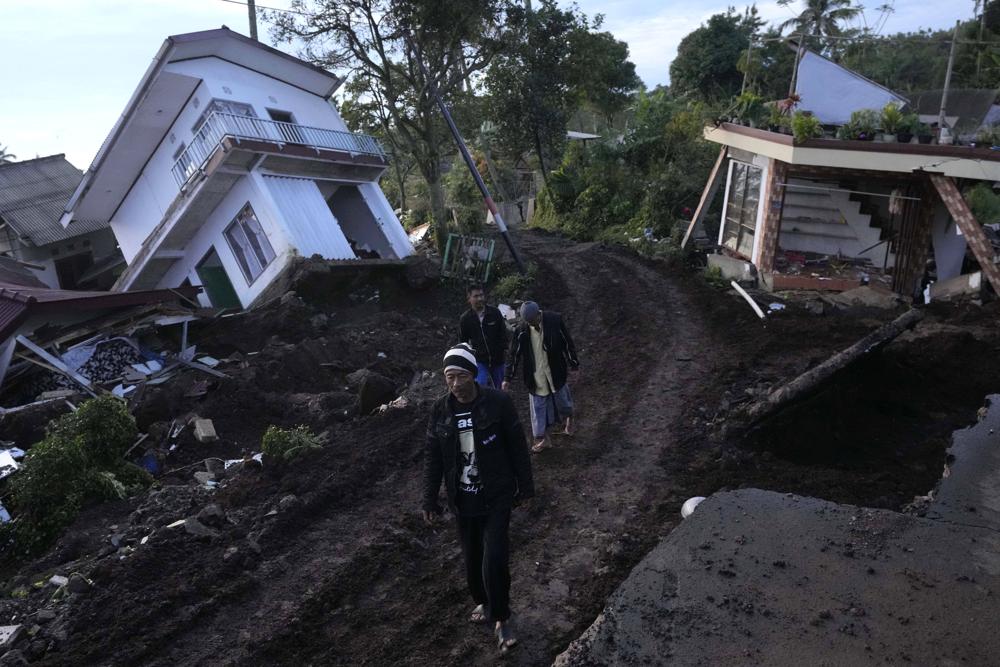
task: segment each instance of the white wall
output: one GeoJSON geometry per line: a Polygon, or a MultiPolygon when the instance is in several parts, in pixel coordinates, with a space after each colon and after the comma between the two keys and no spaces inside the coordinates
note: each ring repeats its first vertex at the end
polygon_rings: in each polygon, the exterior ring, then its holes
{"type": "Polygon", "coordinates": [[[263,175],[263,181],[282,217],[285,228],[291,243],[302,256],[309,257],[315,254],[327,259],[357,259],[337,220],[329,208],[316,182],[310,179],[263,175]]]}
{"type": "Polygon", "coordinates": [[[104,229],[39,247],[29,246],[21,246],[18,254],[19,258],[26,262],[43,266],[43,270],[30,269],[32,273],[48,286],[54,288],[59,288],[58,277],[55,265],[56,260],[87,252],[91,253],[95,262],[113,253],[116,247],[115,235],[108,229],[104,229]],[[52,254],[53,248],[59,251],[57,255],[52,254]],[[84,245],[84,241],[88,241],[89,245],[84,245]]]}
{"type": "Polygon", "coordinates": [[[939,202],[937,206],[932,224],[932,238],[938,281],[942,281],[956,277],[961,274],[962,265],[966,250],[966,239],[952,219],[945,205],[939,202]]]}
{"type": "MultiPolygon", "coordinates": [[[[159,282],[159,287],[175,287],[188,278],[194,286],[202,284],[195,269],[204,256],[214,247],[243,306],[248,306],[287,264],[295,251],[282,227],[282,222],[266,195],[262,193],[256,182],[251,177],[244,177],[237,181],[230,192],[208,217],[201,228],[185,247],[185,257],[175,263],[159,282]],[[275,258],[252,283],[248,283],[224,235],[224,230],[249,201],[275,253],[275,258]]],[[[204,305],[208,305],[207,297],[202,293],[201,300],[204,305]]]]}

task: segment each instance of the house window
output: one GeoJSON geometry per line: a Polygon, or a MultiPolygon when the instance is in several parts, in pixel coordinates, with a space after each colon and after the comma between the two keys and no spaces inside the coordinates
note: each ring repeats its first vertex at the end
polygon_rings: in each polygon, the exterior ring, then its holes
{"type": "Polygon", "coordinates": [[[760,168],[737,161],[733,161],[723,225],[722,245],[748,258],[752,256],[760,195],[762,172],[760,168]]]}
{"type": "Polygon", "coordinates": [[[239,264],[248,284],[252,284],[275,257],[275,253],[262,228],[249,202],[225,230],[224,234],[239,264]]]}
{"type": "Polygon", "coordinates": [[[305,129],[298,125],[292,113],[286,111],[271,109],[267,109],[268,114],[272,120],[280,124],[276,126],[278,133],[278,137],[282,142],[293,143],[306,144],[305,129]]]}

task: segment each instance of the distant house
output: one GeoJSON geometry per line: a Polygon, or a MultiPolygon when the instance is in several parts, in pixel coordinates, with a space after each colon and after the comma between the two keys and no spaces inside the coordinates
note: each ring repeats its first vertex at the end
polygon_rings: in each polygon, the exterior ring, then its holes
{"type": "Polygon", "coordinates": [[[0,256],[5,255],[33,267],[34,274],[48,287],[67,289],[108,289],[114,281],[114,270],[125,266],[107,221],[81,219],[64,228],[59,222],[65,204],[82,179],[81,173],[60,154],[51,156],[0,165],[0,256]]]}
{"type": "MultiPolygon", "coordinates": [[[[932,297],[956,286],[979,286],[987,281],[1000,293],[1000,269],[996,264],[996,253],[961,195],[960,189],[979,180],[991,184],[1000,180],[1000,152],[978,147],[924,144],[810,139],[798,144],[789,135],[728,123],[705,128],[704,138],[721,145],[720,155],[691,227],[699,225],[718,185],[724,184],[723,208],[716,241],[720,254],[709,257],[718,267],[730,266],[736,276],[755,275],[767,289],[847,290],[865,284],[880,285],[901,295],[921,300],[925,286],[932,297]]],[[[902,97],[860,77],[850,82],[841,68],[807,53],[801,64],[815,63],[817,70],[801,69],[802,106],[833,125],[849,119],[851,110],[872,108],[902,97]],[[823,87],[817,87],[817,72],[830,75],[823,87]]]]}
{"type": "Polygon", "coordinates": [[[203,303],[219,307],[248,307],[296,256],[319,255],[330,260],[399,259],[412,253],[412,245],[377,182],[389,164],[384,150],[374,138],[349,131],[330,99],[343,79],[294,57],[223,28],[168,37],[68,203],[61,221],[69,229],[78,219],[110,223],[128,265],[114,287],[125,291],[191,284],[204,286],[203,303]]]}
{"type": "MultiPolygon", "coordinates": [[[[1000,107],[997,103],[998,91],[993,89],[953,89],[948,92],[945,123],[952,129],[954,137],[962,141],[972,141],[980,129],[1000,123],[1000,107]]],[[[912,109],[920,116],[922,122],[930,124],[938,124],[943,90],[938,89],[913,93],[910,96],[912,109]]]]}

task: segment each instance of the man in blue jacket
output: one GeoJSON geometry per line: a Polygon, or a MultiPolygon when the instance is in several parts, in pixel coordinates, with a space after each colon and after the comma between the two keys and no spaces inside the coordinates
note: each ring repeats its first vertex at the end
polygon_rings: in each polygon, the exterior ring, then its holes
{"type": "Polygon", "coordinates": [[[493,622],[501,654],[517,644],[510,625],[509,591],[510,587],[508,530],[511,510],[515,503],[533,497],[534,491],[530,458],[524,433],[511,397],[501,391],[479,386],[474,379],[478,370],[475,354],[467,344],[462,343],[449,350],[444,359],[444,374],[449,393],[435,403],[428,426],[426,448],[422,516],[430,526],[441,512],[438,500],[442,479],[445,486],[448,505],[457,518],[469,589],[476,606],[469,619],[475,623],[493,622]]]}

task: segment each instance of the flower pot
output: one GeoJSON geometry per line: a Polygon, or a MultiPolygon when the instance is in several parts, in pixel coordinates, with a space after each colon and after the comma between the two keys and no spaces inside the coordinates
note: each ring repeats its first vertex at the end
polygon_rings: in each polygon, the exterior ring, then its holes
{"type": "Polygon", "coordinates": [[[918,140],[920,144],[930,144],[933,138],[933,135],[918,135],[918,140]]]}
{"type": "Polygon", "coordinates": [[[768,125],[767,127],[768,131],[777,133],[781,130],[780,126],[776,125],[768,125]]]}
{"type": "Polygon", "coordinates": [[[899,143],[909,144],[912,140],[914,135],[912,133],[904,132],[897,133],[897,138],[899,143]]]}
{"type": "Polygon", "coordinates": [[[895,134],[883,133],[881,136],[881,141],[887,143],[897,143],[897,135],[895,134]]]}

